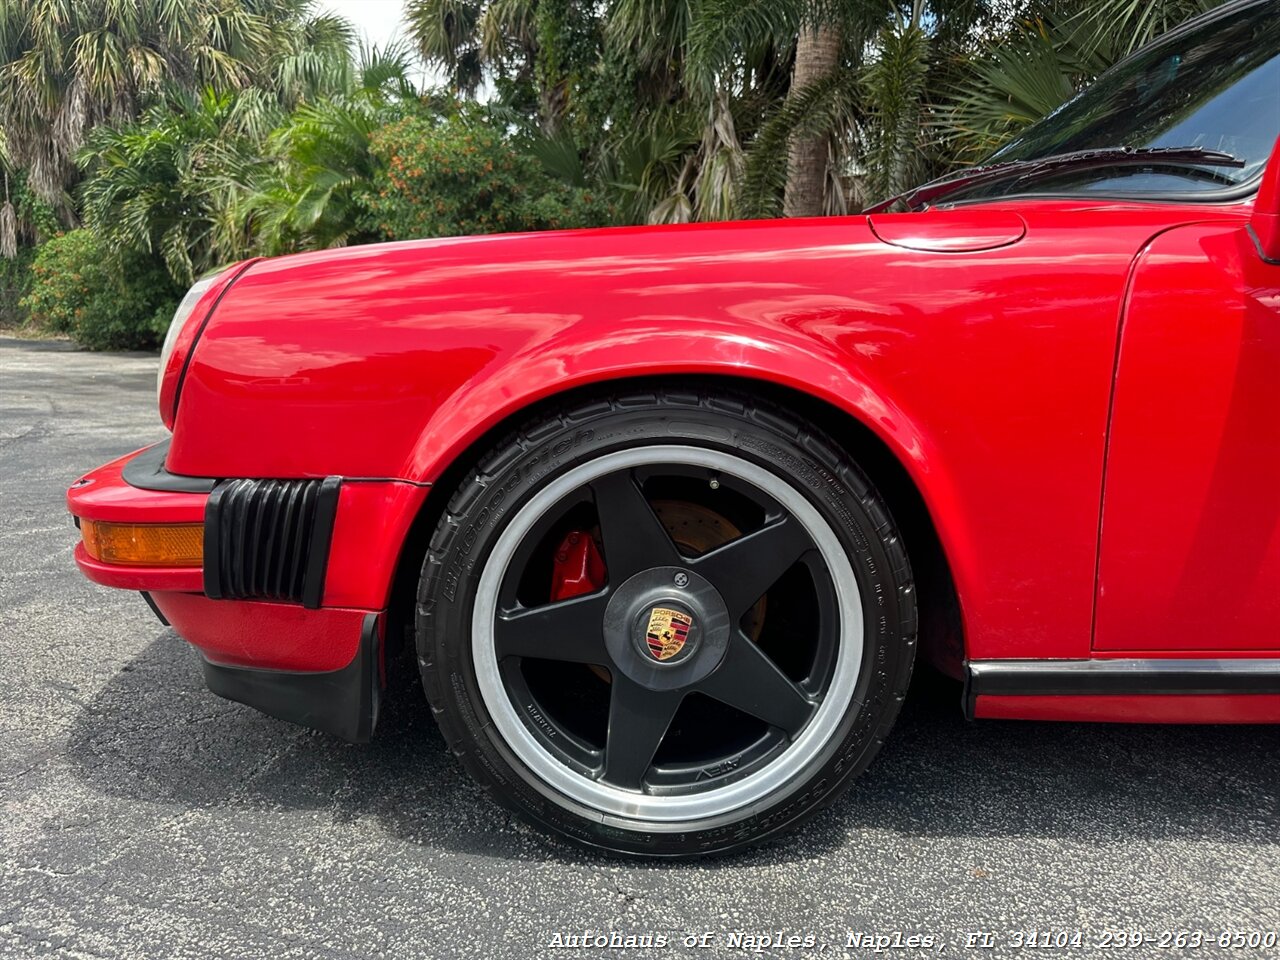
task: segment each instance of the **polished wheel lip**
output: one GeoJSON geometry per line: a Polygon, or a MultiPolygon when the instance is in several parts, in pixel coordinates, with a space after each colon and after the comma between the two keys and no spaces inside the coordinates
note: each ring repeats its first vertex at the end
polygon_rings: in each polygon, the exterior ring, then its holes
{"type": "Polygon", "coordinates": [[[492,721],[509,749],[537,780],[557,794],[591,809],[597,817],[609,815],[668,825],[720,816],[786,795],[803,785],[797,775],[825,748],[843,720],[860,678],[864,643],[864,628],[861,595],[851,562],[832,527],[796,487],[760,466],[727,452],[690,445],[654,444],[613,452],[569,470],[538,491],[514,516],[500,535],[482,570],[472,617],[472,655],[479,692],[492,721]],[[830,685],[807,725],[785,751],[763,768],[730,784],[699,793],[671,796],[628,790],[587,778],[565,765],[541,745],[523,722],[503,683],[493,640],[500,585],[521,542],[542,515],[567,494],[606,474],[657,463],[679,464],[710,469],[738,477],[775,499],[805,528],[830,571],[839,610],[837,649],[830,685]]]}

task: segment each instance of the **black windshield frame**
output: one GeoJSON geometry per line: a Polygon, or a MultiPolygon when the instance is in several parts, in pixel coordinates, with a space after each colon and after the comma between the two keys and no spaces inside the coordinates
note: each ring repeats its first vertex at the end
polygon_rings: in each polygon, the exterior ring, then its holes
{"type": "MultiPolygon", "coordinates": [[[[1230,95],[1244,84],[1261,84],[1267,89],[1280,64],[1280,0],[1238,0],[1185,23],[1117,63],[1090,86],[992,155],[986,164],[1033,160],[1088,148],[1174,146],[1166,137],[1217,103],[1224,120],[1232,120],[1230,95]],[[1208,95],[1196,94],[1203,86],[1175,85],[1179,70],[1217,71],[1218,83],[1208,95]],[[1142,103],[1117,108],[1116,99],[1137,94],[1146,98],[1142,103]],[[1243,43],[1241,36],[1263,36],[1267,43],[1243,43]],[[1149,112],[1134,119],[1137,106],[1149,112]]],[[[1280,96],[1275,119],[1268,114],[1257,125],[1236,123],[1221,133],[1238,151],[1243,141],[1247,164],[1236,185],[1199,187],[1168,172],[1143,174],[1138,168],[1074,177],[1070,170],[1037,183],[1020,184],[1014,179],[969,190],[961,188],[942,203],[988,202],[1009,197],[1055,197],[1149,201],[1230,202],[1255,193],[1280,127],[1280,96]]],[[[1221,143],[1179,143],[1175,145],[1222,148],[1221,143]]]]}

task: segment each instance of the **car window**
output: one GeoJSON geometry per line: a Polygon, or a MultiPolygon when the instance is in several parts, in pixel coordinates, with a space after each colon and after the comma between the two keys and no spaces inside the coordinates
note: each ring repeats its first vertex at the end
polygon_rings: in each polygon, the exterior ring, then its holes
{"type": "Polygon", "coordinates": [[[1245,162],[1243,167],[1195,167],[1185,170],[1136,167],[1064,172],[1061,177],[1040,179],[1030,186],[1010,180],[966,192],[966,198],[997,196],[1017,192],[1099,192],[1111,195],[1177,193],[1224,190],[1254,179],[1263,170],[1280,130],[1280,4],[1270,0],[1228,13],[1152,44],[1102,75],[1094,84],[995,154],[990,162],[1030,160],[1081,150],[1122,147],[1197,147],[1229,153],[1245,162]]]}

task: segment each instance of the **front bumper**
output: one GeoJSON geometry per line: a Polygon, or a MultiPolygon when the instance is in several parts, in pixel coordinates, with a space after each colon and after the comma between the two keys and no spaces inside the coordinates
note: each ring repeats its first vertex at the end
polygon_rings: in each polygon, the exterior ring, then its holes
{"type": "Polygon", "coordinates": [[[163,619],[202,654],[207,685],[216,693],[278,717],[355,740],[368,739],[375,724],[384,674],[383,652],[389,591],[400,544],[425,490],[393,481],[343,484],[339,478],[310,481],[219,481],[171,476],[163,470],[163,444],[112,461],[78,479],[67,492],[67,507],[76,519],[116,523],[205,524],[205,553],[203,567],[157,567],[116,565],[95,560],[80,543],[75,550],[75,562],[90,580],[104,585],[143,592],[163,619]],[[236,505],[248,500],[251,512],[216,508],[219,500],[236,505]],[[305,497],[312,483],[325,489],[326,500],[305,497]],[[274,496],[281,507],[274,513],[263,505],[274,496]],[[311,515],[301,508],[310,501],[311,515]]]}
{"type": "MultiPolygon", "coordinates": [[[[162,524],[203,523],[208,494],[179,491],[162,492],[135,487],[124,478],[124,471],[131,461],[154,448],[146,448],[110,462],[76,480],[67,491],[67,507],[78,523],[84,519],[117,523],[153,523],[162,524]]],[[[198,592],[203,591],[203,569],[194,567],[144,567],[111,565],[97,560],[88,554],[82,542],[75,547],[74,559],[86,578],[106,586],[143,591],[168,590],[198,592]]]]}

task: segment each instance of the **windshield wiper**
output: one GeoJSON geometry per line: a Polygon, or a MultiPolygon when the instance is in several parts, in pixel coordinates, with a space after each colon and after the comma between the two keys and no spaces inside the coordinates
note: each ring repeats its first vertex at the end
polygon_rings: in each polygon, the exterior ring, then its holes
{"type": "Polygon", "coordinates": [[[1228,153],[1196,147],[1175,147],[1143,148],[1124,147],[1086,150],[1054,155],[1035,160],[1018,160],[970,168],[931,182],[868,207],[863,213],[872,214],[882,212],[901,202],[910,210],[914,210],[962,189],[1010,179],[1031,180],[1059,172],[1107,168],[1119,166],[1146,166],[1189,167],[1206,166],[1242,168],[1246,165],[1245,161],[1228,153]]]}

